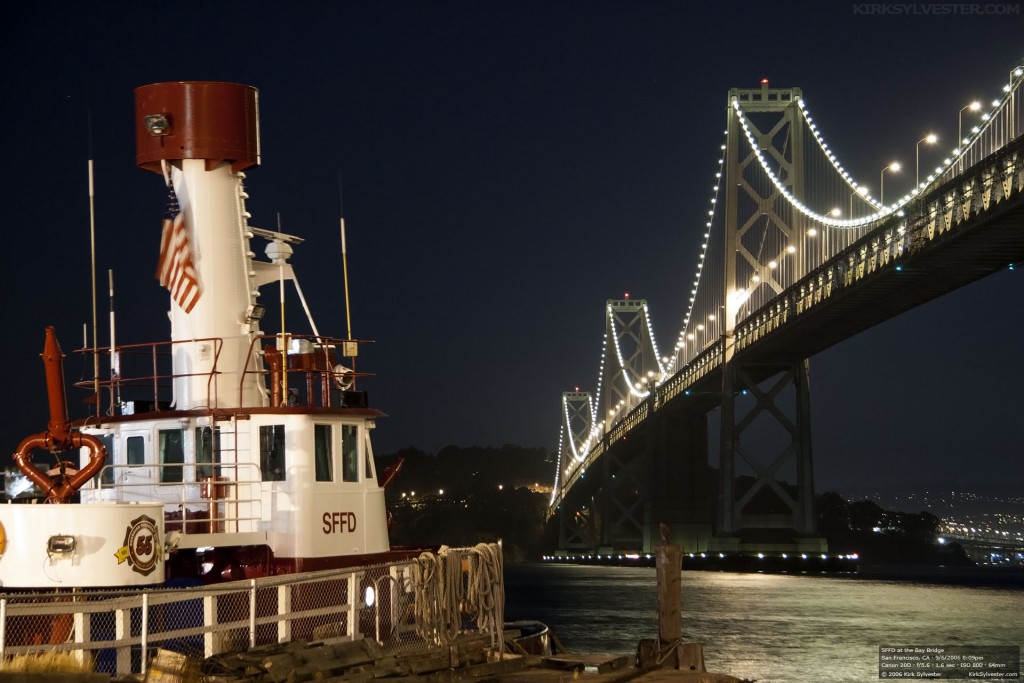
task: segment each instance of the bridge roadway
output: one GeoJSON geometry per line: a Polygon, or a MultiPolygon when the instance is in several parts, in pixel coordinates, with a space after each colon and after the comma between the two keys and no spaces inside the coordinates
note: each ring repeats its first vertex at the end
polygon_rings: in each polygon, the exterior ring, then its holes
{"type": "MultiPolygon", "coordinates": [[[[955,178],[933,190],[907,208],[905,216],[894,216],[736,325],[733,362],[741,364],[752,380],[762,381],[778,373],[780,367],[794,364],[895,316],[1024,260],[1024,135],[955,178]]],[[[630,412],[588,453],[582,465],[562,485],[550,506],[552,513],[566,497],[591,496],[602,484],[600,476],[586,478],[582,473],[626,437],[641,437],[652,420],[646,419],[655,412],[703,414],[719,405],[722,387],[721,369],[724,340],[718,340],[658,388],[656,395],[630,412]]]]}

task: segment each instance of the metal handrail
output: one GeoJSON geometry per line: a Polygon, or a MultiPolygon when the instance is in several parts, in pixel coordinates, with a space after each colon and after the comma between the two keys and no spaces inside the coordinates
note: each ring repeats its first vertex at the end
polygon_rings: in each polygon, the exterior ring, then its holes
{"type": "MultiPolygon", "coordinates": [[[[98,486],[85,490],[99,498],[109,499],[121,503],[133,501],[154,501],[164,503],[166,515],[181,510],[180,531],[186,535],[201,522],[208,522],[216,528],[222,524],[224,530],[240,531],[243,522],[254,522],[262,519],[261,510],[262,499],[259,486],[262,482],[261,468],[256,463],[213,463],[117,464],[105,465],[97,478],[98,486]],[[180,469],[180,481],[160,481],[161,473],[180,469]],[[188,511],[205,508],[209,513],[200,520],[187,518],[188,511]],[[206,477],[196,476],[200,468],[209,468],[217,475],[206,477]],[[130,481],[140,473],[145,475],[142,480],[130,481]],[[226,472],[234,472],[234,477],[221,476],[226,472]],[[240,514],[242,508],[249,509],[249,514],[240,514]],[[250,494],[242,496],[243,487],[250,494]],[[229,509],[233,506],[235,514],[229,514],[229,509]],[[218,503],[223,503],[223,515],[219,512],[222,507],[218,503]],[[178,509],[168,510],[169,505],[178,509]],[[111,484],[102,483],[112,480],[111,484]]],[[[178,520],[172,518],[171,523],[177,524],[178,520]]]]}
{"type": "MultiPolygon", "coordinates": [[[[153,407],[155,411],[160,409],[160,386],[168,386],[177,378],[207,376],[207,405],[215,405],[215,397],[216,383],[212,380],[219,372],[218,363],[224,344],[223,339],[218,337],[185,340],[152,342],[104,347],[75,349],[74,353],[87,354],[94,354],[109,358],[115,353],[119,359],[119,365],[123,368],[122,363],[126,357],[140,357],[146,354],[150,359],[151,370],[149,374],[126,376],[122,373],[116,375],[111,368],[107,368],[108,379],[88,378],[75,383],[75,387],[90,389],[97,386],[109,390],[111,414],[112,415],[115,398],[121,395],[122,390],[139,385],[147,384],[151,386],[153,407]],[[212,367],[208,372],[186,373],[164,373],[160,372],[161,359],[170,359],[173,355],[173,345],[211,343],[214,347],[212,367]]],[[[100,417],[100,399],[96,396],[96,416],[100,417]]]]}

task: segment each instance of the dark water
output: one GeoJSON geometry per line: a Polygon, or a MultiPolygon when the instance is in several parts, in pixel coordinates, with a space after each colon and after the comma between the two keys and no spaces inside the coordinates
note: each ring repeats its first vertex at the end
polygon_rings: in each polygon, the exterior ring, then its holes
{"type": "MultiPolygon", "coordinates": [[[[1024,645],[1024,587],[1020,582],[979,580],[958,576],[956,585],[937,584],[924,575],[910,581],[843,577],[689,571],[682,574],[682,622],[684,640],[703,642],[707,669],[765,683],[851,682],[878,682],[878,647],[890,645],[1024,645]]],[[[655,569],[556,565],[506,565],[506,619],[535,619],[548,623],[571,653],[634,654],[638,640],[657,637],[655,569]]]]}

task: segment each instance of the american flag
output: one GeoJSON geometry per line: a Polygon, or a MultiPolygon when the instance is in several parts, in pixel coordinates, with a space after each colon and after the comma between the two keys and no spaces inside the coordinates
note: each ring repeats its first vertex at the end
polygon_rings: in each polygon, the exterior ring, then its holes
{"type": "Polygon", "coordinates": [[[163,222],[161,246],[157,270],[157,277],[160,283],[171,292],[172,297],[186,313],[190,313],[202,294],[202,290],[194,265],[190,245],[176,194],[172,183],[168,183],[168,191],[167,206],[163,222]]]}

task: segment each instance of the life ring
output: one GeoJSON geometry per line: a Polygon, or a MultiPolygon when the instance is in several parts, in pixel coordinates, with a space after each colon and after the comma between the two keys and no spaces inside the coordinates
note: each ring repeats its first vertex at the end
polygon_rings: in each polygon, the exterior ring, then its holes
{"type": "Polygon", "coordinates": [[[336,364],[332,369],[332,374],[334,383],[337,388],[342,391],[348,391],[352,388],[354,380],[354,374],[352,370],[340,364],[336,364]]]}

